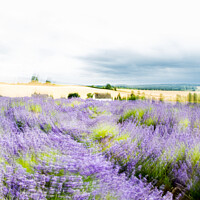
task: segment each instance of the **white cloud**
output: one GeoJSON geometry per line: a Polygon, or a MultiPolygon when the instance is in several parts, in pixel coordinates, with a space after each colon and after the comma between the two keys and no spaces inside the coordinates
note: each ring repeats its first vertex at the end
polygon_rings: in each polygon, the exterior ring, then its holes
{"type": "Polygon", "coordinates": [[[0,81],[15,81],[22,77],[26,78],[35,73],[39,74],[44,79],[50,76],[57,81],[71,82],[79,84],[85,84],[89,83],[87,75],[91,75],[90,81],[110,81],[99,75],[96,79],[94,76],[98,76],[93,72],[89,71],[89,65],[80,58],[102,50],[111,49],[125,49],[148,55],[149,56],[166,57],[166,55],[177,57],[182,57],[186,54],[191,54],[199,51],[200,43],[200,29],[198,25],[200,16],[198,1],[168,0],[169,1],[151,0],[145,0],[135,1],[121,0],[117,1],[112,0],[106,1],[89,0],[59,1],[41,0],[29,1],[25,0],[11,1],[1,1],[0,14],[0,81]]]}

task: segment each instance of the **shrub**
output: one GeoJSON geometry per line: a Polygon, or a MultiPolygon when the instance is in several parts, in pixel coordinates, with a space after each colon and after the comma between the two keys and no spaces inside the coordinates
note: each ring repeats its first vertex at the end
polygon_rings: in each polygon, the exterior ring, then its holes
{"type": "Polygon", "coordinates": [[[93,98],[93,94],[92,93],[88,93],[87,96],[87,98],[93,98]]]}
{"type": "Polygon", "coordinates": [[[50,84],[52,82],[50,80],[46,80],[46,83],[50,84]]]}
{"type": "Polygon", "coordinates": [[[68,98],[68,99],[73,98],[79,98],[81,96],[77,93],[69,93],[68,98]]]}
{"type": "Polygon", "coordinates": [[[129,95],[128,100],[136,100],[137,99],[135,94],[134,93],[133,91],[130,96],[129,95]]]}

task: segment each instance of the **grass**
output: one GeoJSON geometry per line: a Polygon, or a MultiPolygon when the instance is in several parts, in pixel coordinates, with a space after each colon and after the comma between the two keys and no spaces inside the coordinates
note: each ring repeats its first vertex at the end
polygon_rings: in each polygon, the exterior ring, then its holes
{"type": "Polygon", "coordinates": [[[148,126],[152,126],[151,125],[155,127],[157,123],[157,118],[155,117],[152,118],[150,117],[144,120],[144,116],[148,111],[151,112],[152,110],[152,108],[144,109],[139,108],[137,109],[132,109],[125,112],[120,118],[118,122],[121,123],[122,123],[127,120],[130,119],[136,119],[137,121],[137,126],[140,122],[141,125],[144,124],[148,126]]]}
{"type": "MultiPolygon", "coordinates": [[[[28,173],[34,173],[34,167],[42,161],[44,161],[48,163],[53,162],[55,163],[57,161],[57,157],[59,154],[59,152],[55,150],[51,149],[53,150],[49,150],[48,153],[43,152],[37,153],[28,153],[24,155],[26,156],[21,155],[21,156],[15,159],[16,163],[20,164],[28,173]]],[[[62,175],[64,174],[60,174],[60,176],[62,175]]]]}
{"type": "Polygon", "coordinates": [[[35,113],[41,113],[42,111],[42,107],[40,105],[36,104],[31,104],[30,106],[29,104],[28,110],[35,113]]]}
{"type": "Polygon", "coordinates": [[[190,151],[188,153],[188,157],[191,162],[193,169],[196,165],[200,166],[200,147],[198,146],[193,147],[195,148],[190,149],[190,151]]]}
{"type": "Polygon", "coordinates": [[[20,157],[16,159],[16,163],[20,164],[24,169],[26,169],[27,172],[32,174],[33,172],[34,174],[34,170],[33,168],[37,163],[38,165],[38,162],[36,156],[37,155],[31,154],[27,154],[24,156],[20,156],[20,157]]]}
{"type": "Polygon", "coordinates": [[[188,118],[187,118],[180,120],[179,124],[182,130],[185,130],[190,124],[190,122],[188,118]]]}
{"type": "Polygon", "coordinates": [[[135,119],[135,118],[139,121],[141,121],[146,111],[145,109],[132,109],[127,111],[123,114],[124,115],[120,117],[119,122],[120,123],[121,123],[127,120],[128,119],[132,118],[135,119]]]}
{"type": "Polygon", "coordinates": [[[102,139],[107,138],[111,139],[112,138],[119,133],[118,130],[118,128],[112,125],[106,124],[102,124],[98,125],[95,129],[94,127],[91,137],[92,135],[92,139],[97,141],[101,142],[102,139]]]}

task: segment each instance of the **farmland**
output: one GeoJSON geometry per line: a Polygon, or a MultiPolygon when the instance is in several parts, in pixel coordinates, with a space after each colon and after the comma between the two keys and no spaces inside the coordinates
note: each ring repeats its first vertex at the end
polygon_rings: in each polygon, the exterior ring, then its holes
{"type": "Polygon", "coordinates": [[[151,199],[200,199],[200,193],[200,163],[200,136],[200,106],[193,104],[186,105],[178,104],[174,105],[160,102],[142,101],[121,101],[101,102],[90,99],[85,100],[77,98],[71,99],[58,99],[35,97],[14,98],[0,97],[0,166],[0,199],[109,199],[132,199],[136,200],[151,199]]]}
{"type": "MultiPolygon", "coordinates": [[[[10,97],[22,97],[27,96],[31,97],[31,95],[35,93],[40,94],[46,94],[55,98],[60,98],[67,97],[69,93],[77,92],[80,96],[82,99],[86,99],[88,93],[94,94],[95,93],[110,93],[113,99],[117,97],[119,93],[120,94],[122,98],[128,98],[131,94],[133,91],[135,95],[143,96],[147,99],[153,100],[151,99],[159,100],[161,95],[163,96],[163,100],[166,101],[170,101],[175,102],[177,99],[177,94],[180,98],[180,102],[187,102],[187,97],[189,93],[189,91],[170,91],[148,90],[141,90],[125,89],[119,88],[121,89],[116,89],[116,91],[112,90],[95,88],[77,85],[67,85],[45,84],[34,83],[30,84],[12,84],[0,83],[0,95],[10,97]]],[[[196,92],[191,92],[191,94],[197,93],[200,102],[200,92],[198,91],[194,91],[196,92]]]]}
{"type": "MultiPolygon", "coordinates": [[[[86,99],[88,93],[111,93],[112,97],[117,97],[117,96],[119,92],[110,90],[102,89],[91,88],[89,87],[77,85],[59,85],[39,84],[12,84],[0,83],[0,95],[10,97],[22,97],[27,96],[31,97],[31,95],[35,93],[40,94],[46,94],[54,97],[55,98],[60,98],[67,97],[69,93],[71,93],[75,92],[79,93],[82,99],[86,99]]],[[[131,93],[129,92],[122,92],[124,91],[120,92],[120,93],[122,97],[127,97],[127,95],[131,93]]]]}

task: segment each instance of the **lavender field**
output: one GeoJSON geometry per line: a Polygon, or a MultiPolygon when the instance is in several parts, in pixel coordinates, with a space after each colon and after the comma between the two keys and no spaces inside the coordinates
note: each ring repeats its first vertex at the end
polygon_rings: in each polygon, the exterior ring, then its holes
{"type": "Polygon", "coordinates": [[[47,199],[51,200],[62,199],[79,199],[136,200],[200,199],[200,107],[194,104],[186,105],[179,104],[173,105],[161,102],[139,101],[121,101],[103,102],[91,100],[73,99],[56,99],[36,97],[28,98],[12,98],[0,97],[0,199],[32,199],[36,200],[47,199]]]}

